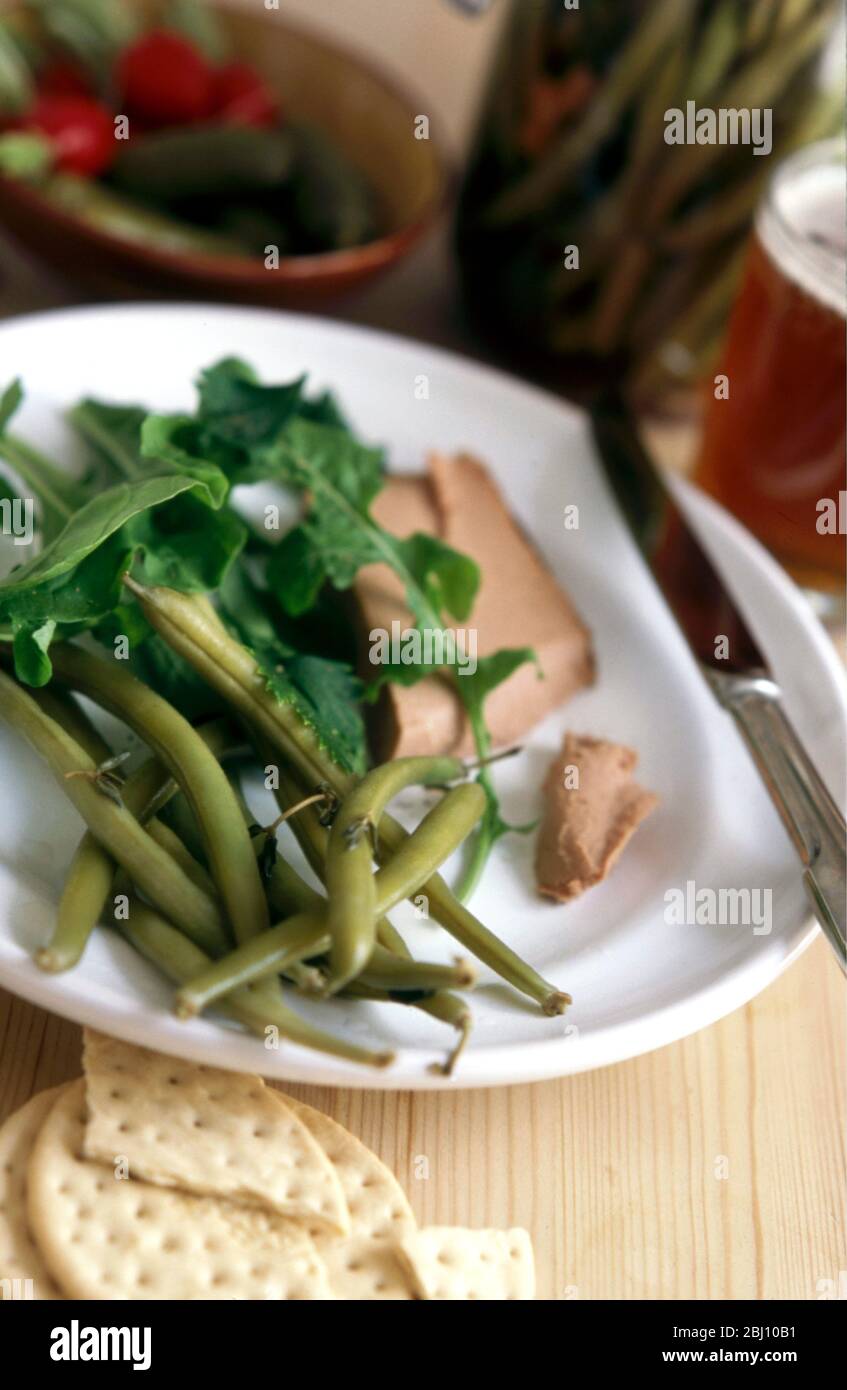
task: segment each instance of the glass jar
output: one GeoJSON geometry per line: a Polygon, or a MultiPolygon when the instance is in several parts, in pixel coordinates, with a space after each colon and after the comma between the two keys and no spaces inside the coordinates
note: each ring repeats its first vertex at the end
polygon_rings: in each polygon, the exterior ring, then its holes
{"type": "Polygon", "coordinates": [[[611,373],[626,380],[641,399],[655,401],[671,384],[690,385],[713,363],[739,279],[746,237],[773,163],[788,151],[838,130],[842,97],[817,86],[818,60],[837,11],[833,0],[585,0],[514,0],[507,19],[470,165],[460,194],[456,237],[466,304],[476,326],[518,367],[575,395],[588,394],[611,373]]]}

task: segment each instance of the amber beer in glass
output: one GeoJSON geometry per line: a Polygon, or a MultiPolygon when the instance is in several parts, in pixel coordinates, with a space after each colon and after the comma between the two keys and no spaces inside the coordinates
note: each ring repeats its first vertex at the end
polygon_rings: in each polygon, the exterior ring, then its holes
{"type": "Polygon", "coordinates": [[[697,480],[732,511],[769,547],[802,585],[820,597],[824,609],[840,603],[845,580],[845,414],[845,320],[847,313],[845,278],[845,166],[843,145],[828,141],[792,156],[778,168],[756,222],[743,284],[732,315],[719,376],[707,412],[697,480]]]}

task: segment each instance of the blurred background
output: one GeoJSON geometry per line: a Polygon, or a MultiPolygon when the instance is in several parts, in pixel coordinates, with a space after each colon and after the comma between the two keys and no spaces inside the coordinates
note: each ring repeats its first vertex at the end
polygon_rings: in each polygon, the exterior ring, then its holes
{"type": "MultiPolygon", "coordinates": [[[[227,0],[223,8],[265,21],[272,33],[289,22],[345,48],[384,74],[407,98],[408,109],[428,115],[454,176],[465,162],[498,36],[506,17],[507,4],[481,5],[479,14],[444,0],[349,0],[280,0],[278,9],[266,10],[262,0],[227,0]]],[[[456,300],[453,259],[447,251],[449,215],[446,209],[409,266],[403,262],[393,270],[390,283],[367,288],[337,309],[343,317],[458,346],[461,338],[449,309],[456,300]]],[[[79,302],[84,293],[71,276],[53,274],[5,236],[0,244],[0,311],[3,315],[61,303],[79,302]]],[[[0,0],[0,16],[15,17],[27,7],[0,0]]],[[[105,0],[104,11],[116,8],[123,0],[105,0]]],[[[39,8],[49,13],[51,0],[39,8]]],[[[51,6],[59,14],[62,0],[51,6]]],[[[204,0],[198,5],[218,8],[204,0]]]]}
{"type": "Polygon", "coordinates": [[[690,468],[764,540],[809,591],[831,597],[843,586],[843,531],[822,538],[815,509],[821,498],[839,498],[844,479],[844,12],[838,0],[588,0],[574,7],[548,0],[254,0],[23,0],[0,9],[0,313],[9,314],[94,298],[139,296],[224,299],[328,314],[435,342],[501,364],[582,403],[609,381],[628,386],[665,461],[690,468]],[[666,112],[767,112],[767,149],[714,139],[666,142],[666,112]],[[728,363],[744,390],[715,406],[715,379],[728,363]]]}

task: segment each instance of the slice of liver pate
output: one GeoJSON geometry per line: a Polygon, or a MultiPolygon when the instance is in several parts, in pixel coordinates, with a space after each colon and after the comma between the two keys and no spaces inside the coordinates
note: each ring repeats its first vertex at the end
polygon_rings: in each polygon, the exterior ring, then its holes
{"type": "MultiPolygon", "coordinates": [[[[481,570],[481,584],[472,615],[463,626],[476,629],[479,657],[504,647],[532,646],[538,654],[543,680],[533,665],[525,665],[491,694],[485,708],[495,747],[503,747],[519,739],[537,722],[594,679],[594,661],[589,632],[545,564],[511,516],[494,481],[480,462],[465,454],[453,457],[436,454],[429,457],[427,476],[392,477],[376,500],[373,513],[384,527],[402,538],[417,530],[433,533],[476,560],[481,570]]],[[[412,687],[389,686],[379,706],[371,735],[379,758],[440,753],[469,754],[474,747],[464,712],[448,681],[432,676],[412,687]]],[[[378,627],[390,632],[393,620],[412,625],[399,580],[383,565],[364,568],[354,590],[363,637],[378,627]]]]}
{"type": "Polygon", "coordinates": [[[638,757],[632,749],[601,739],[567,733],[561,751],[549,769],[544,785],[545,807],[536,847],[536,876],[540,894],[562,901],[571,900],[606,877],[635,829],[658,804],[658,796],[641,788],[632,778],[638,757]],[[573,767],[578,771],[578,786],[573,784],[573,767]]]}

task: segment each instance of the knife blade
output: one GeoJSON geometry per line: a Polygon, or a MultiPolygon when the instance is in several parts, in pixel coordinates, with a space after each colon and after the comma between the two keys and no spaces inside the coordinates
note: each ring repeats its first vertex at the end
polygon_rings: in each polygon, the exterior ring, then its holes
{"type": "Polygon", "coordinates": [[[847,972],[847,829],[844,818],[784,711],[782,692],[767,659],[728,587],[640,440],[633,414],[619,392],[607,391],[595,402],[591,416],[594,439],[607,479],[638,548],[714,696],[734,720],[800,858],[806,890],[814,912],[843,969],[847,972]]]}

